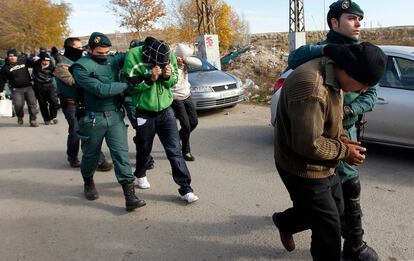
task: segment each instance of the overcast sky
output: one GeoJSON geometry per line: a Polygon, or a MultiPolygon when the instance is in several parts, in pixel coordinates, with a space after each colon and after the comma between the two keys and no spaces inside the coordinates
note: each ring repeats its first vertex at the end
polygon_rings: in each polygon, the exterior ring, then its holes
{"type": "MultiPolygon", "coordinates": [[[[230,5],[240,14],[244,14],[249,23],[251,33],[280,32],[287,32],[289,29],[289,0],[259,0],[255,1],[247,0],[224,0],[230,5]]],[[[82,36],[89,35],[96,30],[105,33],[114,33],[116,30],[124,32],[127,30],[119,27],[119,21],[107,8],[108,0],[66,0],[65,2],[70,3],[73,10],[69,22],[72,31],[71,36],[82,36]]],[[[395,26],[400,25],[414,25],[414,1],[410,0],[397,0],[389,1],[367,0],[359,0],[357,2],[365,12],[365,16],[363,20],[363,28],[395,26]]],[[[326,13],[333,0],[304,0],[305,20],[305,28],[307,31],[316,30],[323,30],[327,28],[325,21],[326,13]]],[[[164,0],[168,7],[170,0],[164,0]]],[[[61,2],[58,0],[52,0],[55,2],[61,2]]]]}

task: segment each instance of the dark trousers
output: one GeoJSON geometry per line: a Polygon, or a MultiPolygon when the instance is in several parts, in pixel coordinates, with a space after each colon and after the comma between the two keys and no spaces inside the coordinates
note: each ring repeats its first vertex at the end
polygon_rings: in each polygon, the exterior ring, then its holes
{"type": "Polygon", "coordinates": [[[36,96],[38,100],[41,113],[42,116],[45,122],[48,122],[56,118],[59,105],[57,98],[56,91],[52,83],[43,84],[39,83],[35,83],[35,90],[36,96]]]}
{"type": "MultiPolygon", "coordinates": [[[[78,121],[76,115],[76,105],[74,100],[70,99],[61,98],[62,110],[68,123],[68,127],[67,148],[67,152],[68,160],[71,161],[78,159],[78,154],[80,146],[80,141],[79,137],[77,133],[79,130],[79,126],[78,121]]],[[[101,150],[99,160],[99,164],[105,160],[105,157],[101,150]]]]}
{"type": "MultiPolygon", "coordinates": [[[[76,117],[76,106],[74,105],[70,105],[62,104],[62,110],[64,114],[69,126],[68,129],[67,146],[67,150],[68,160],[74,160],[78,158],[78,154],[80,145],[79,138],[77,134],[77,132],[79,129],[78,121],[76,117]]],[[[62,100],[61,103],[66,101],[62,100]]]]}
{"type": "Polygon", "coordinates": [[[12,91],[12,98],[14,106],[15,112],[18,118],[23,118],[24,116],[24,104],[26,100],[26,102],[28,107],[30,118],[30,122],[32,123],[36,122],[37,108],[37,103],[35,94],[33,89],[30,85],[29,87],[19,88],[13,88],[12,91]]]}
{"type": "Polygon", "coordinates": [[[311,179],[299,177],[289,173],[277,166],[278,172],[288,191],[294,206],[277,215],[277,219],[278,227],[283,233],[292,235],[310,228],[312,232],[311,253],[314,260],[327,260],[331,261],[340,260],[341,244],[340,216],[343,211],[343,203],[341,186],[338,175],[333,175],[329,177],[321,179],[311,179]]]}
{"type": "Polygon", "coordinates": [[[179,120],[181,127],[179,132],[182,145],[182,150],[183,154],[189,153],[191,151],[190,144],[190,133],[195,129],[198,124],[197,112],[196,111],[195,106],[190,95],[187,99],[183,100],[174,100],[171,107],[172,107],[175,113],[175,117],[179,120]]]}
{"type": "Polygon", "coordinates": [[[137,110],[136,115],[138,125],[136,129],[136,169],[134,174],[138,178],[145,177],[147,168],[150,161],[150,155],[152,148],[155,134],[157,134],[164,148],[172,169],[172,175],[175,182],[180,186],[179,193],[182,195],[193,191],[190,185],[191,181],[190,174],[185,161],[181,153],[179,135],[173,110],[169,107],[161,112],[153,112],[137,110]]]}

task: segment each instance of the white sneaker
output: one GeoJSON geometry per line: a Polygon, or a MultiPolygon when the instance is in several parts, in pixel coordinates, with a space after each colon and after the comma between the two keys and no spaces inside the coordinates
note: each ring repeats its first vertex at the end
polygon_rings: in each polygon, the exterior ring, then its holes
{"type": "Polygon", "coordinates": [[[150,188],[150,182],[149,184],[148,180],[146,176],[145,177],[139,178],[137,178],[137,187],[140,189],[146,189],[150,188]]]}
{"type": "Polygon", "coordinates": [[[181,195],[181,199],[188,202],[188,203],[192,203],[198,200],[199,198],[192,192],[190,192],[186,194],[182,196],[181,195]]]}

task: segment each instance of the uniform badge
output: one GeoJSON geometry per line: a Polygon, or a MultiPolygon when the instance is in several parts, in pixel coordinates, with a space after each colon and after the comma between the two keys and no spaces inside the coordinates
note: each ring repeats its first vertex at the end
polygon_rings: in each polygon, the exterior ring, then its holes
{"type": "Polygon", "coordinates": [[[100,36],[96,36],[94,39],[94,41],[97,45],[101,40],[101,37],[100,36]]]}
{"type": "Polygon", "coordinates": [[[350,1],[348,0],[344,0],[342,3],[341,7],[343,8],[341,9],[348,9],[350,6],[350,1]]]}

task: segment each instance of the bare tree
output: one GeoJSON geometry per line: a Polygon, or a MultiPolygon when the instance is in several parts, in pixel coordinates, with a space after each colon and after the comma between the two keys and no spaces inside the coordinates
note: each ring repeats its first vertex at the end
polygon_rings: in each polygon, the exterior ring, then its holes
{"type": "Polygon", "coordinates": [[[166,16],[165,6],[162,0],[110,0],[108,8],[116,15],[121,17],[120,26],[125,27],[134,31],[137,32],[139,37],[141,38],[141,32],[146,31],[153,29],[153,25],[162,17],[166,16]]]}

